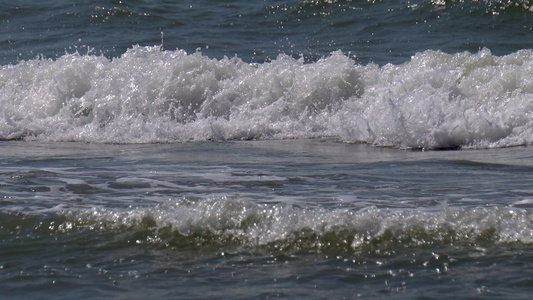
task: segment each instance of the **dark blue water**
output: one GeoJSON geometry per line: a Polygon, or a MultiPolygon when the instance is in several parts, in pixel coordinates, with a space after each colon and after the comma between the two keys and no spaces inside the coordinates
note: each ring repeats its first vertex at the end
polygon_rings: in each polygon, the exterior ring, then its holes
{"type": "Polygon", "coordinates": [[[528,299],[533,289],[533,202],[531,145],[533,141],[533,10],[531,1],[205,1],[0,1],[0,299],[94,298],[235,299],[270,298],[419,298],[528,299]]]}
{"type": "Polygon", "coordinates": [[[198,47],[210,57],[217,58],[238,56],[247,61],[262,62],[283,53],[313,61],[339,49],[356,57],[360,63],[375,62],[379,64],[404,62],[417,52],[432,49],[452,53],[465,51],[476,52],[485,47],[497,55],[503,55],[531,47],[531,1],[431,1],[425,0],[403,1],[254,1],[38,1],[5,1],[1,4],[0,55],[2,64],[15,63],[22,59],[32,59],[41,54],[47,57],[56,57],[77,50],[84,53],[88,50],[111,57],[119,56],[134,44],[143,46],[160,44],[160,33],[164,32],[165,50],[182,49],[193,53],[198,47]]]}

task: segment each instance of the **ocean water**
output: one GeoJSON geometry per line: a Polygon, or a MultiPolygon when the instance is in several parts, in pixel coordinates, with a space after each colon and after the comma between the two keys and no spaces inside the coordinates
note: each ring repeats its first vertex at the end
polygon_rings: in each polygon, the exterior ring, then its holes
{"type": "Polygon", "coordinates": [[[533,72],[533,2],[525,0],[301,1],[254,0],[250,1],[106,1],[17,1],[0,2],[0,299],[90,298],[131,299],[232,299],[285,298],[296,299],[413,298],[528,299],[533,291],[533,72]]]}

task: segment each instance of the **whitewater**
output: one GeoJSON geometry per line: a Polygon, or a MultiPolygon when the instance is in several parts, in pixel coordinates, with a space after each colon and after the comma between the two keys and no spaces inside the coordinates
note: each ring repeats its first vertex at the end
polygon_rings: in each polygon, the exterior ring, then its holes
{"type": "Polygon", "coordinates": [[[38,58],[2,66],[0,70],[0,139],[7,140],[69,141],[107,143],[139,143],[268,139],[316,138],[329,137],[345,142],[409,149],[487,148],[526,145],[533,143],[533,50],[521,50],[505,56],[494,56],[487,48],[475,53],[466,52],[451,54],[430,50],[414,54],[408,62],[396,65],[359,64],[347,53],[337,51],[313,63],[281,54],[276,59],[262,63],[247,63],[237,57],[218,59],[210,58],[199,51],[188,55],[184,50],[162,51],[159,46],[134,46],[119,57],[110,59],[100,55],[72,53],[53,59],[38,58]]]}

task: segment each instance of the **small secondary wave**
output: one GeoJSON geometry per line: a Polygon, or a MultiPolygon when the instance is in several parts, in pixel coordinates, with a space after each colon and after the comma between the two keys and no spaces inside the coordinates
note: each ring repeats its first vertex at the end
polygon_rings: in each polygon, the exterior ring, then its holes
{"type": "Polygon", "coordinates": [[[55,60],[41,58],[3,66],[0,70],[0,140],[19,139],[49,141],[75,141],[105,143],[143,143],[243,139],[272,139],[333,137],[346,142],[358,142],[381,146],[416,149],[506,147],[533,143],[533,50],[523,50],[501,57],[495,56],[486,48],[475,54],[467,52],[452,54],[429,50],[414,55],[410,61],[400,65],[360,65],[348,56],[338,51],[311,64],[283,54],[273,61],[251,65],[238,58],[211,59],[200,52],[189,54],[182,50],[160,51],[159,47],[134,47],[120,57],[110,60],[102,56],[67,54],[55,60]]]}
{"type": "Polygon", "coordinates": [[[57,216],[48,220],[30,214],[22,218],[20,214],[3,215],[4,224],[1,229],[5,232],[15,232],[21,235],[56,234],[80,235],[84,232],[96,232],[121,236],[130,244],[150,244],[173,248],[202,249],[207,246],[238,251],[280,251],[284,253],[307,252],[327,252],[346,253],[361,251],[376,251],[397,248],[421,247],[431,245],[475,244],[480,245],[528,245],[533,243],[532,215],[530,210],[519,208],[486,207],[461,209],[443,207],[435,211],[413,210],[397,210],[369,207],[360,210],[301,207],[284,204],[260,204],[223,198],[197,200],[169,200],[152,208],[120,209],[95,208],[89,209],[66,209],[56,212],[57,216]]]}

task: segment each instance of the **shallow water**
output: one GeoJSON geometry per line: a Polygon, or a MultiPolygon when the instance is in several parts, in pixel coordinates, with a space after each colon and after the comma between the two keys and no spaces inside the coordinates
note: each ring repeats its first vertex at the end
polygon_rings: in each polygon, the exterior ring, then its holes
{"type": "Polygon", "coordinates": [[[413,152],[326,140],[286,140],[280,141],[211,142],[199,143],[135,145],[103,145],[72,143],[3,142],[0,181],[2,187],[1,236],[3,261],[1,267],[4,295],[12,297],[38,297],[44,292],[60,291],[59,297],[124,297],[203,298],[207,295],[218,298],[295,297],[438,297],[445,293],[459,297],[526,297],[531,286],[528,262],[532,254],[533,229],[531,224],[531,154],[527,147],[487,150],[413,152]]]}

